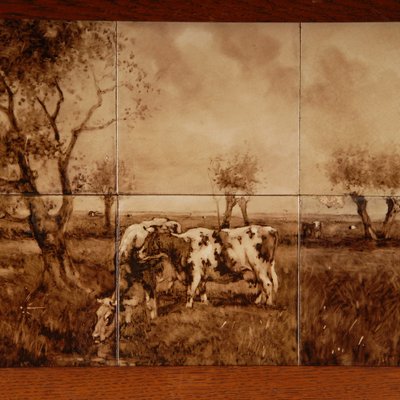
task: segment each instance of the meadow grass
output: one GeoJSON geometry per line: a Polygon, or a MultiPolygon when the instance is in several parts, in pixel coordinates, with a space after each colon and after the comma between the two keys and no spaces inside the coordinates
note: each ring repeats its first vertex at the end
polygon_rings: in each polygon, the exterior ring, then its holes
{"type": "Polygon", "coordinates": [[[302,363],[310,365],[367,365],[371,366],[384,365],[400,365],[400,249],[395,247],[370,249],[368,244],[364,250],[338,247],[334,249],[320,248],[303,248],[301,254],[301,316],[300,327],[302,363]]]}

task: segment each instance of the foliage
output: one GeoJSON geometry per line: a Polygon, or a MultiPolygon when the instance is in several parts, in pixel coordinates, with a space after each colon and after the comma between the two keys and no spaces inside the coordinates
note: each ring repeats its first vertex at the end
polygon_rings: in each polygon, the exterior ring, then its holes
{"type": "Polygon", "coordinates": [[[359,194],[367,190],[380,191],[386,194],[391,194],[396,189],[400,188],[400,175],[398,172],[400,169],[400,155],[398,147],[393,147],[384,151],[372,151],[369,149],[358,147],[350,147],[336,150],[332,153],[332,157],[326,166],[326,171],[330,180],[334,186],[342,186],[346,192],[355,192],[359,194]]]}
{"type": "MultiPolygon", "coordinates": [[[[0,21],[0,183],[6,191],[38,193],[40,176],[46,176],[48,168],[52,168],[60,178],[61,192],[67,194],[71,192],[68,175],[69,162],[75,158],[73,154],[76,143],[82,132],[98,132],[115,122],[115,115],[103,112],[106,99],[113,103],[116,89],[115,70],[116,34],[113,23],[45,21],[6,21],[0,21]]],[[[131,93],[131,100],[120,113],[119,118],[133,120],[147,117],[149,109],[143,102],[142,94],[152,90],[143,71],[135,61],[132,53],[128,59],[121,61],[120,69],[130,71],[129,84],[119,83],[131,93]]],[[[120,50],[126,47],[121,39],[120,50]]]]}
{"type": "Polygon", "coordinates": [[[75,193],[87,192],[91,192],[104,195],[116,193],[116,176],[118,172],[119,183],[130,189],[133,189],[135,180],[134,174],[128,169],[123,161],[119,161],[119,167],[117,172],[115,163],[107,157],[102,160],[95,162],[93,167],[86,165],[76,165],[71,168],[76,172],[72,179],[73,188],[75,193]]]}
{"type": "Polygon", "coordinates": [[[245,153],[236,152],[230,157],[222,156],[218,156],[211,160],[210,164],[210,168],[213,174],[213,181],[220,190],[227,194],[234,194],[238,193],[253,194],[257,183],[259,182],[257,176],[260,171],[258,159],[255,155],[252,155],[249,151],[243,152],[245,153]]]}

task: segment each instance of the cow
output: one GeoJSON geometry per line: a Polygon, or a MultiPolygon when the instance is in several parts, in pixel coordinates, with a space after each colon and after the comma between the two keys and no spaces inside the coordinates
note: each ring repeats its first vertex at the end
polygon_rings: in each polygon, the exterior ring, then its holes
{"type": "MultiPolygon", "coordinates": [[[[181,234],[175,234],[156,231],[148,235],[142,247],[138,253],[138,258],[143,262],[165,259],[169,260],[176,272],[170,276],[171,280],[176,279],[186,282],[187,290],[187,307],[192,308],[197,288],[200,293],[201,302],[207,304],[206,282],[210,280],[217,281],[235,281],[239,279],[254,280],[261,285],[261,291],[256,301],[261,304],[265,299],[268,304],[272,304],[272,286],[276,292],[278,288],[278,281],[275,269],[275,253],[278,240],[278,233],[274,228],[253,225],[248,227],[233,229],[224,229],[219,232],[204,228],[195,228],[181,234]]],[[[152,272],[150,266],[148,274],[161,276],[163,272],[162,268],[152,272]]],[[[153,285],[149,298],[155,298],[155,288],[154,283],[157,278],[153,278],[153,285]]]]}
{"type": "Polygon", "coordinates": [[[181,226],[178,222],[170,220],[167,218],[153,218],[153,219],[129,226],[125,231],[120,242],[119,251],[119,261],[121,273],[120,277],[121,279],[121,291],[128,289],[130,283],[129,280],[134,277],[135,270],[141,269],[137,262],[137,253],[142,246],[148,234],[154,231],[155,227],[161,231],[167,231],[175,233],[181,233],[181,226]]]}
{"type": "Polygon", "coordinates": [[[167,279],[170,288],[176,280],[186,284],[188,294],[186,306],[192,307],[195,294],[200,283],[202,283],[199,288],[200,292],[201,300],[204,304],[208,302],[205,290],[205,282],[201,282],[207,268],[216,268],[218,265],[216,253],[220,252],[220,246],[215,240],[214,231],[206,228],[194,228],[180,234],[175,234],[168,232],[157,230],[148,235],[142,247],[138,253],[138,259],[145,264],[152,263],[143,274],[143,284],[148,294],[147,300],[148,308],[156,307],[156,287],[157,283],[167,279]]]}
{"type": "Polygon", "coordinates": [[[132,250],[139,249],[143,244],[145,239],[149,232],[153,231],[155,227],[159,227],[162,229],[168,230],[174,233],[181,233],[181,226],[178,222],[169,220],[168,218],[153,218],[152,220],[144,221],[140,223],[129,226],[125,231],[120,242],[119,251],[119,259],[121,263],[128,262],[131,255],[132,250]]]}
{"type": "Polygon", "coordinates": [[[102,214],[101,212],[97,211],[89,211],[88,214],[88,216],[93,217],[101,216],[102,214]]]}
{"type": "MultiPolygon", "coordinates": [[[[169,220],[168,218],[153,218],[153,219],[129,226],[125,231],[120,243],[119,250],[120,278],[120,289],[122,294],[135,285],[134,281],[142,272],[136,261],[136,253],[139,250],[148,234],[154,231],[154,227],[158,227],[162,231],[169,231],[177,233],[181,233],[181,226],[178,222],[169,220]]],[[[103,341],[111,335],[115,326],[115,292],[112,296],[97,300],[100,305],[96,312],[97,316],[97,321],[92,335],[96,342],[103,341]]],[[[126,322],[130,323],[131,309],[141,302],[140,295],[133,295],[127,294],[122,303],[126,311],[126,322]]],[[[154,316],[155,310],[154,300],[147,298],[147,305],[151,316],[154,316]]],[[[135,291],[140,294],[140,289],[135,291]]]]}
{"type": "Polygon", "coordinates": [[[310,223],[306,222],[302,222],[302,237],[305,238],[312,238],[317,239],[321,238],[322,234],[322,223],[319,221],[314,221],[310,223]]]}

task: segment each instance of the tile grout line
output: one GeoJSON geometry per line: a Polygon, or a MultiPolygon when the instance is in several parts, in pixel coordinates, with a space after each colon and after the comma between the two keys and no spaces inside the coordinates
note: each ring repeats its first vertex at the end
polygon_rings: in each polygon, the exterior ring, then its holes
{"type": "MultiPolygon", "coordinates": [[[[202,193],[197,194],[189,193],[126,193],[122,192],[120,193],[114,193],[114,196],[137,197],[153,196],[154,197],[182,196],[191,197],[211,197],[215,196],[223,198],[226,195],[222,194],[202,193]]],[[[30,197],[61,197],[65,196],[84,197],[92,197],[96,196],[99,197],[103,195],[100,192],[94,193],[74,193],[67,195],[60,193],[43,193],[39,194],[27,193],[0,193],[0,196],[14,196],[19,197],[23,196],[30,197]]],[[[254,197],[298,197],[300,196],[304,198],[317,197],[349,197],[350,195],[345,193],[339,194],[328,194],[324,193],[314,194],[304,194],[294,193],[290,194],[266,193],[259,193],[257,194],[247,194],[247,196],[254,197]]],[[[380,199],[389,196],[396,198],[400,198],[400,193],[392,196],[390,193],[382,194],[363,194],[362,196],[368,199],[369,198],[380,199]]]]}
{"type": "Polygon", "coordinates": [[[297,245],[297,359],[298,365],[301,365],[300,350],[300,320],[301,306],[300,299],[301,301],[300,273],[300,267],[301,269],[300,256],[301,258],[300,251],[301,242],[300,233],[300,222],[301,214],[300,210],[301,204],[301,199],[300,195],[301,191],[301,175],[300,171],[301,161],[301,150],[300,152],[301,144],[301,86],[302,82],[301,78],[302,70],[302,25],[303,24],[299,23],[299,88],[298,111],[298,117],[299,121],[298,126],[298,211],[298,217],[297,226],[298,230],[297,245]]]}
{"type": "Polygon", "coordinates": [[[120,229],[119,206],[119,117],[119,84],[118,51],[118,21],[116,21],[115,30],[115,44],[116,48],[115,55],[115,67],[116,79],[115,102],[116,132],[116,164],[115,168],[116,176],[115,183],[116,181],[116,212],[115,235],[115,253],[114,257],[115,267],[115,280],[116,308],[115,315],[116,321],[115,325],[116,333],[116,362],[118,367],[120,364],[120,338],[119,334],[120,330],[119,324],[120,302],[120,294],[119,290],[120,286],[119,257],[119,235],[120,229]]]}

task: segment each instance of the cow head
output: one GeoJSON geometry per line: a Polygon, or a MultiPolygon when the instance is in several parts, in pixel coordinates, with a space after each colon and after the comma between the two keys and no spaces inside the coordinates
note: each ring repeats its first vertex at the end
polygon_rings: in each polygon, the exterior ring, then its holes
{"type": "Polygon", "coordinates": [[[100,305],[96,312],[97,318],[97,322],[93,331],[92,336],[96,343],[104,342],[108,338],[115,332],[115,308],[116,304],[114,296],[110,298],[97,299],[97,301],[100,305]]]}

